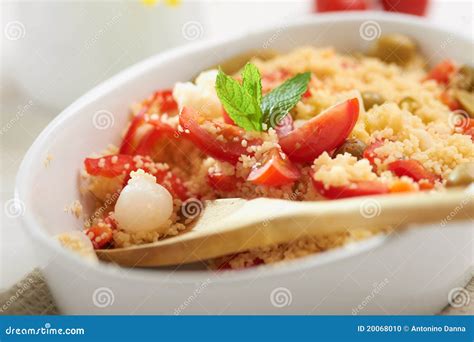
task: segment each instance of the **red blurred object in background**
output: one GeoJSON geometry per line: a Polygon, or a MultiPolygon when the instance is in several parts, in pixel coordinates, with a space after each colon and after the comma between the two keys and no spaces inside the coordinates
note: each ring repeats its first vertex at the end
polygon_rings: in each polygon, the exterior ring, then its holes
{"type": "Polygon", "coordinates": [[[397,12],[421,16],[425,15],[429,4],[429,0],[315,0],[316,10],[318,12],[346,11],[357,10],[377,9],[383,6],[384,11],[397,12]]]}
{"type": "Polygon", "coordinates": [[[398,12],[416,15],[421,16],[425,15],[429,4],[429,0],[382,0],[384,10],[394,12],[398,12]]]}
{"type": "Polygon", "coordinates": [[[365,10],[368,8],[368,4],[371,0],[316,0],[317,11],[320,12],[343,11],[346,10],[365,10]]]}

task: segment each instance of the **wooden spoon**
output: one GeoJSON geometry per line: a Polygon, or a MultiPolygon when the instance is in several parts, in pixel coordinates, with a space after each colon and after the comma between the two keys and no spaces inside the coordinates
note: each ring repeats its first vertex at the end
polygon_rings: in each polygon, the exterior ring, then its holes
{"type": "Polygon", "coordinates": [[[125,248],[96,250],[100,259],[110,261],[126,266],[161,266],[195,262],[265,246],[291,241],[305,235],[319,235],[361,229],[376,231],[384,228],[401,229],[413,224],[433,223],[443,227],[448,222],[460,220],[473,220],[474,206],[472,193],[457,191],[432,194],[421,193],[392,195],[327,201],[307,202],[300,202],[262,198],[252,200],[234,199],[222,199],[206,202],[202,213],[190,231],[152,243],[125,248]]]}

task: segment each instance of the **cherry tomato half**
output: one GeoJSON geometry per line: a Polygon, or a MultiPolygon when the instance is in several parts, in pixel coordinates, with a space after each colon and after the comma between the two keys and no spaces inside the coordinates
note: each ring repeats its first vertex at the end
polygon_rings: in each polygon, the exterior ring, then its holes
{"type": "Polygon", "coordinates": [[[430,70],[424,80],[434,80],[438,83],[447,85],[449,82],[451,77],[456,71],[456,66],[452,60],[448,59],[442,61],[436,65],[430,70]]]}
{"type": "Polygon", "coordinates": [[[206,154],[222,161],[226,161],[234,164],[238,161],[240,156],[249,154],[247,150],[247,146],[258,145],[262,142],[258,139],[248,140],[246,146],[242,146],[242,140],[245,133],[242,128],[232,125],[220,122],[207,120],[203,118],[193,109],[188,107],[184,107],[180,114],[179,120],[180,124],[184,130],[184,134],[189,140],[193,142],[196,147],[206,154]],[[220,134],[223,139],[217,138],[220,134]],[[218,130],[218,133],[212,132],[218,130]]]}
{"type": "Polygon", "coordinates": [[[257,185],[276,186],[280,186],[293,183],[295,181],[301,176],[299,169],[294,165],[291,162],[287,157],[283,160],[282,152],[275,148],[267,152],[264,159],[259,166],[254,166],[247,179],[249,181],[257,185]]]}
{"type": "Polygon", "coordinates": [[[436,175],[428,171],[419,161],[411,159],[405,160],[397,160],[388,164],[387,168],[392,172],[398,177],[407,176],[418,182],[422,180],[426,180],[430,183],[434,183],[438,178],[436,175]]]}
{"type": "Polygon", "coordinates": [[[358,118],[359,112],[359,105],[357,97],[328,108],[327,110],[313,118],[300,127],[292,131],[278,140],[282,149],[289,157],[293,161],[304,163],[310,163],[322,153],[332,151],[345,141],[351,132],[358,118]]]}
{"type": "Polygon", "coordinates": [[[313,179],[313,184],[317,192],[323,196],[328,199],[338,199],[354,197],[362,196],[377,195],[385,194],[389,192],[389,189],[387,185],[379,181],[364,181],[354,182],[348,185],[340,186],[331,186],[326,188],[322,182],[313,179]]]}

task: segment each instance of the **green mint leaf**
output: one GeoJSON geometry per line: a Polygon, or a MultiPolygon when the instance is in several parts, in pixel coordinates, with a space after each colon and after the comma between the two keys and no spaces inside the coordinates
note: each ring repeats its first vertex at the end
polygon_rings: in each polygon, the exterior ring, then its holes
{"type": "Polygon", "coordinates": [[[275,127],[289,112],[298,102],[303,94],[305,93],[311,76],[311,72],[304,72],[306,73],[298,74],[290,79],[289,79],[266,95],[262,98],[261,108],[263,115],[263,122],[267,123],[270,127],[275,127]]]}
{"type": "Polygon", "coordinates": [[[242,80],[243,78],[242,84],[243,88],[256,100],[258,105],[260,106],[262,99],[262,92],[261,77],[258,68],[253,64],[247,63],[244,68],[242,74],[242,80]]]}
{"type": "Polygon", "coordinates": [[[262,131],[262,113],[259,105],[254,97],[241,85],[237,81],[220,70],[219,71],[216,80],[215,88],[218,96],[227,113],[237,125],[247,130],[262,131]]]}

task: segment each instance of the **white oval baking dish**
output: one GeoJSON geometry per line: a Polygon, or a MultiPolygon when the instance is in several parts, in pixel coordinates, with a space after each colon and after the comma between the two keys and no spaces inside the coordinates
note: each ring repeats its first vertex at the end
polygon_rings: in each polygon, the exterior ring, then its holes
{"type": "Polygon", "coordinates": [[[25,205],[23,224],[33,240],[45,276],[61,311],[68,314],[342,314],[435,314],[447,304],[449,290],[464,285],[473,262],[473,232],[472,223],[425,227],[386,237],[382,236],[295,261],[240,271],[215,274],[205,270],[127,269],[108,264],[89,264],[56,244],[51,237],[57,233],[81,228],[81,222],[63,210],[64,206],[78,198],[77,177],[84,157],[112,142],[118,142],[127,121],[129,104],[145,97],[154,90],[172,85],[176,81],[189,79],[203,69],[239,52],[264,47],[285,51],[300,45],[332,46],[341,51],[365,50],[369,43],[360,36],[361,25],[371,21],[384,32],[398,32],[410,35],[418,41],[423,52],[433,63],[447,56],[464,63],[471,62],[472,41],[435,27],[422,20],[404,16],[369,12],[354,14],[350,13],[313,16],[262,31],[220,41],[202,42],[173,50],[150,58],[126,70],[87,93],[62,112],[38,137],[23,160],[17,179],[16,197],[25,205]],[[101,110],[113,113],[113,126],[99,131],[93,124],[94,114],[101,110]],[[47,168],[43,163],[48,154],[53,158],[47,168]]]}

